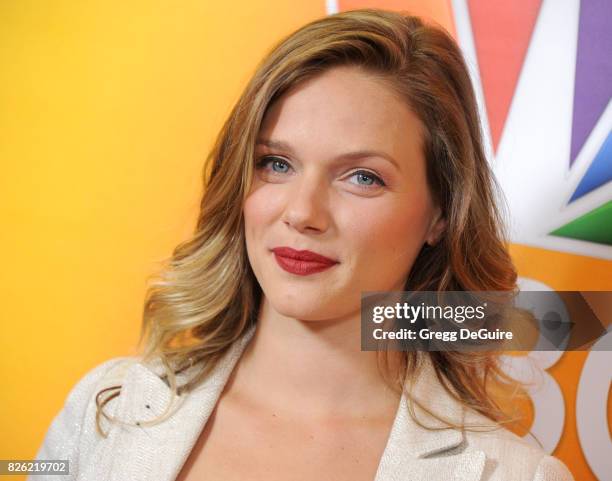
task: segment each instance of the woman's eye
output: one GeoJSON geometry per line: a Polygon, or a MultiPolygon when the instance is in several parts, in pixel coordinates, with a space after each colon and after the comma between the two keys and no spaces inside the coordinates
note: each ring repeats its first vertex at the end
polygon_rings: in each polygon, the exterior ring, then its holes
{"type": "Polygon", "coordinates": [[[376,175],[370,172],[361,170],[363,171],[358,171],[352,174],[351,178],[355,177],[358,180],[357,185],[367,188],[372,186],[377,183],[380,186],[384,186],[386,185],[382,179],[376,175]]]}
{"type": "Polygon", "coordinates": [[[288,172],[289,165],[286,161],[281,158],[273,156],[265,156],[260,159],[257,164],[257,168],[261,169],[267,167],[271,164],[272,171],[275,173],[284,173],[288,172]]]}

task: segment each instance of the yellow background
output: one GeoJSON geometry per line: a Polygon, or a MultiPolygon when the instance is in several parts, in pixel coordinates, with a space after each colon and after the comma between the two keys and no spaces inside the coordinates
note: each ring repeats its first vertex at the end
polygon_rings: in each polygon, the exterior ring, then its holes
{"type": "MultiPolygon", "coordinates": [[[[215,136],[259,60],[276,41],[308,21],[326,15],[324,1],[136,1],[45,1],[7,0],[0,3],[0,215],[3,222],[0,246],[3,258],[0,281],[2,299],[0,349],[0,433],[0,459],[33,459],[53,416],[59,411],[69,390],[90,368],[112,357],[132,354],[138,337],[146,278],[193,228],[201,190],[201,166],[215,136]]],[[[605,261],[514,245],[511,251],[522,275],[545,282],[555,289],[612,289],[605,261]]],[[[593,479],[579,449],[573,417],[576,385],[585,353],[568,353],[551,371],[562,387],[566,401],[566,429],[556,452],[571,468],[576,479],[593,479]]],[[[452,17],[447,1],[403,1],[401,7],[438,20],[453,33],[452,17]]],[[[360,2],[340,2],[341,8],[367,6],[360,2]]]]}

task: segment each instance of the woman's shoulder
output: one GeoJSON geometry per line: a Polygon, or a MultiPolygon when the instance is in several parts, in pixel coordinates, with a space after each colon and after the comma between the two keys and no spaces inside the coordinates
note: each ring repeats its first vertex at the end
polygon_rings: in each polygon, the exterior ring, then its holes
{"type": "Polygon", "coordinates": [[[545,452],[542,448],[502,426],[471,410],[466,413],[466,422],[468,426],[464,432],[467,445],[484,452],[488,461],[485,469],[491,472],[491,481],[499,479],[527,479],[535,481],[574,481],[573,476],[565,464],[557,458],[545,452]],[[487,425],[486,429],[470,428],[470,426],[477,426],[487,425]]]}
{"type": "Polygon", "coordinates": [[[72,387],[65,398],[63,407],[59,414],[65,417],[78,418],[87,405],[92,402],[98,390],[115,385],[123,379],[128,368],[132,365],[139,362],[139,358],[128,356],[110,358],[97,364],[87,370],[77,381],[72,387]]]}
{"type": "Polygon", "coordinates": [[[87,447],[82,445],[84,431],[90,432],[93,421],[96,395],[100,390],[116,385],[120,382],[128,368],[139,360],[135,357],[126,356],[111,358],[97,364],[85,372],[72,387],[65,398],[62,407],[52,420],[36,455],[36,459],[42,460],[49,459],[70,459],[70,471],[77,470],[79,459],[87,447]]]}
{"type": "Polygon", "coordinates": [[[79,406],[84,406],[89,401],[98,388],[108,387],[120,381],[124,376],[128,368],[135,363],[139,362],[138,358],[129,356],[111,358],[97,364],[87,370],[73,385],[65,398],[64,409],[79,406]]]}

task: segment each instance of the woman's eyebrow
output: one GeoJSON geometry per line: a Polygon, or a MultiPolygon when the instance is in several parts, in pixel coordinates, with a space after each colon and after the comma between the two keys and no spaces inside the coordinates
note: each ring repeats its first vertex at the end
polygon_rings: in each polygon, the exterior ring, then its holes
{"type": "MultiPolygon", "coordinates": [[[[394,165],[399,170],[401,170],[398,162],[391,156],[381,151],[371,150],[359,150],[356,151],[345,153],[337,157],[338,160],[354,160],[371,157],[380,157],[385,159],[394,165]]],[[[269,139],[258,139],[255,145],[263,145],[267,147],[284,151],[293,155],[294,151],[288,143],[282,141],[269,139]]]]}

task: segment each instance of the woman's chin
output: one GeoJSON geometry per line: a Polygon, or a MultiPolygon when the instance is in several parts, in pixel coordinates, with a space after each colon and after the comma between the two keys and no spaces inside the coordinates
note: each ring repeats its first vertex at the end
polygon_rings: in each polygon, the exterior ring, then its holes
{"type": "Polygon", "coordinates": [[[297,319],[307,321],[314,321],[326,319],[325,309],[321,309],[321,305],[317,305],[315,301],[309,302],[308,299],[302,299],[296,302],[285,298],[286,299],[271,300],[271,304],[275,311],[284,317],[297,319]]]}
{"type": "Polygon", "coordinates": [[[312,295],[303,292],[299,295],[275,295],[268,297],[272,309],[282,316],[303,321],[311,321],[315,322],[327,321],[346,316],[347,310],[347,306],[343,306],[339,301],[343,297],[339,297],[337,302],[332,301],[329,297],[320,292],[318,295],[312,295]]]}

